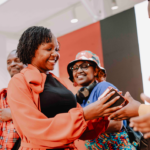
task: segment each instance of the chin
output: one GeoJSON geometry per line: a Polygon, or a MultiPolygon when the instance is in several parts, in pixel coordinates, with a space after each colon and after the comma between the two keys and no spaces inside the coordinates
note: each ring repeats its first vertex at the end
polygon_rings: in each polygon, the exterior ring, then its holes
{"type": "Polygon", "coordinates": [[[17,74],[21,72],[14,72],[16,73],[11,73],[11,77],[12,77],[17,74]]]}
{"type": "Polygon", "coordinates": [[[11,78],[16,74],[12,74],[11,75],[10,74],[11,78]]]}
{"type": "Polygon", "coordinates": [[[77,84],[81,86],[86,86],[86,82],[84,81],[78,81],[77,84]]]}
{"type": "Polygon", "coordinates": [[[53,71],[54,69],[54,67],[47,67],[47,70],[53,71]]]}

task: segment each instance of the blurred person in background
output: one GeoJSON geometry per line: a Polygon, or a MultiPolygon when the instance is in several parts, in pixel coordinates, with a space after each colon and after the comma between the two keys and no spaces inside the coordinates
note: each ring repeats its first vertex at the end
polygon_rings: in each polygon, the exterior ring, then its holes
{"type": "MultiPolygon", "coordinates": [[[[105,81],[106,79],[106,73],[105,68],[101,67],[99,57],[95,54],[90,51],[80,51],[76,56],[75,60],[69,63],[67,68],[70,80],[75,83],[73,84],[75,85],[82,86],[82,88],[76,93],[77,101],[82,105],[80,106],[85,107],[94,102],[98,100],[98,96],[99,98],[105,91],[108,87],[114,87],[112,88],[117,89],[115,86],[110,83],[105,81]],[[85,96],[80,94],[84,92],[85,96]]],[[[134,142],[135,147],[130,143],[129,138],[127,133],[123,127],[123,121],[115,121],[111,120],[108,126],[108,129],[103,133],[96,138],[91,140],[87,140],[85,141],[85,145],[88,150],[93,150],[98,149],[102,150],[105,149],[109,150],[116,149],[122,149],[127,150],[136,149],[137,143],[134,142]]],[[[103,118],[100,123],[102,124],[106,124],[107,117],[103,118]]],[[[124,126],[126,126],[126,121],[124,121],[124,126]]]]}
{"type": "MultiPolygon", "coordinates": [[[[12,118],[11,112],[7,101],[7,89],[5,88],[0,91],[0,131],[1,129],[0,136],[0,149],[7,150],[12,150],[10,149],[17,150],[18,150],[20,145],[19,135],[17,133],[13,123],[12,118]]],[[[16,74],[20,72],[24,67],[23,63],[21,63],[19,58],[17,57],[16,50],[14,50],[10,52],[7,58],[7,69],[11,77],[12,77],[16,74]]]]}
{"type": "Polygon", "coordinates": [[[55,69],[54,67],[59,58],[59,46],[58,42],[56,38],[49,29],[43,27],[33,26],[24,31],[20,38],[17,50],[18,57],[19,57],[21,62],[28,65],[28,67],[24,68],[21,72],[13,77],[9,83],[8,88],[8,102],[11,109],[12,117],[17,131],[21,138],[21,145],[20,149],[27,150],[41,150],[51,149],[60,150],[72,150],[76,149],[74,142],[77,138],[84,139],[89,139],[89,134],[96,138],[99,133],[105,132],[106,129],[99,125],[101,118],[121,108],[120,106],[112,108],[108,108],[120,98],[116,97],[110,102],[105,103],[114,93],[113,91],[105,97],[100,101],[91,104],[84,108],[81,107],[76,101],[76,99],[72,92],[68,90],[63,82],[57,77],[48,71],[55,69]]]}

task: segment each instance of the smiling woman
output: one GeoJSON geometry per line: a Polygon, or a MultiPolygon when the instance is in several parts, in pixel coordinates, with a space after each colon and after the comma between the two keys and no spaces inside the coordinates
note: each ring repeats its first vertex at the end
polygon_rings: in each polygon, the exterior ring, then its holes
{"type": "Polygon", "coordinates": [[[74,141],[79,138],[84,139],[94,138],[106,130],[108,124],[108,120],[106,120],[106,125],[100,124],[101,120],[102,119],[98,117],[103,117],[121,108],[121,107],[110,108],[108,107],[118,100],[118,97],[115,98],[110,102],[106,104],[104,103],[115,93],[111,93],[100,101],[94,103],[83,109],[77,102],[75,97],[72,92],[68,90],[63,82],[58,78],[48,71],[55,69],[54,68],[55,64],[59,58],[59,46],[57,40],[48,28],[34,26],[27,29],[22,35],[19,41],[17,50],[18,56],[23,63],[29,65],[24,69],[17,75],[12,78],[9,84],[8,89],[8,100],[12,113],[12,115],[16,129],[21,137],[21,149],[33,149],[40,149],[44,150],[48,149],[63,150],[73,150],[77,148],[73,145],[74,141]]]}
{"type": "MultiPolygon", "coordinates": [[[[69,76],[70,76],[70,80],[75,83],[75,85],[81,86],[81,89],[77,92],[76,96],[77,100],[81,105],[83,108],[86,107],[99,100],[99,98],[105,91],[109,86],[115,88],[113,89],[117,89],[114,85],[110,83],[105,81],[106,79],[106,71],[102,66],[101,68],[99,57],[95,54],[90,51],[84,50],[86,51],[82,51],[77,54],[75,60],[69,63],[67,68],[69,76]]],[[[101,134],[95,139],[90,140],[86,140],[85,145],[88,150],[93,150],[97,149],[101,150],[105,149],[110,150],[114,149],[135,150],[136,148],[130,143],[129,138],[126,131],[122,127],[122,121],[115,121],[111,120],[108,126],[108,128],[105,132],[101,134]]],[[[107,123],[107,117],[103,117],[102,119],[101,117],[101,124],[106,125],[107,123]]],[[[137,143],[133,143],[136,145],[137,147],[137,143]]]]}
{"type": "Polygon", "coordinates": [[[31,64],[36,67],[39,68],[37,69],[44,73],[45,72],[48,70],[53,70],[54,68],[55,63],[58,61],[59,57],[59,52],[58,54],[59,48],[59,46],[57,40],[53,34],[52,35],[52,39],[51,43],[42,43],[35,52],[35,56],[32,59],[31,64]]]}
{"type": "Polygon", "coordinates": [[[51,32],[49,29],[40,27],[31,27],[25,31],[20,39],[20,40],[17,51],[18,55],[18,56],[23,63],[26,64],[31,64],[36,67],[39,71],[44,73],[49,70],[53,70],[55,64],[59,58],[59,52],[58,54],[59,49],[59,45],[56,38],[51,32]],[[27,43],[24,42],[27,41],[27,43]]]}

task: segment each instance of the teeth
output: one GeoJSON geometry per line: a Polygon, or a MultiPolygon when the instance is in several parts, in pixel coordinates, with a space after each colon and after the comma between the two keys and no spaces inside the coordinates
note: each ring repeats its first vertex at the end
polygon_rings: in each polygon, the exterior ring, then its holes
{"type": "Polygon", "coordinates": [[[82,78],[84,76],[80,75],[79,74],[78,78],[82,78]]]}
{"type": "Polygon", "coordinates": [[[50,62],[55,63],[55,60],[47,60],[50,62]]]}

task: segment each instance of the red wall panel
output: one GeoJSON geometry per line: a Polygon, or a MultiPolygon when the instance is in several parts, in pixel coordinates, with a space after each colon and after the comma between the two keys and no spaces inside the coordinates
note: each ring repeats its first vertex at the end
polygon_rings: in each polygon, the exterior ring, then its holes
{"type": "MultiPolygon", "coordinates": [[[[103,65],[103,57],[102,46],[101,37],[100,26],[100,22],[96,22],[96,23],[90,25],[75,31],[65,35],[58,38],[58,40],[60,43],[60,53],[59,66],[59,70],[60,76],[65,82],[68,86],[71,91],[75,94],[79,87],[74,87],[72,82],[68,79],[67,66],[70,61],[74,60],[77,53],[83,50],[89,50],[95,53],[99,56],[102,67],[103,65]]],[[[77,140],[75,143],[79,150],[86,150],[85,146],[83,141],[77,140]]]]}

